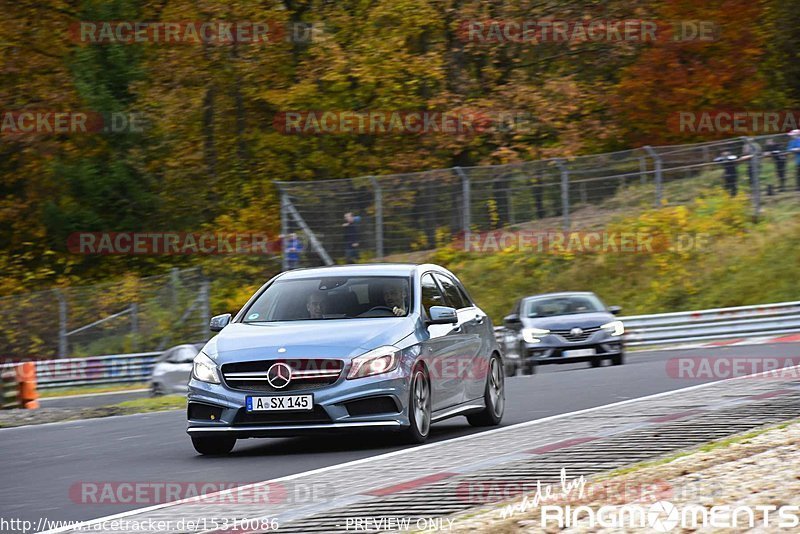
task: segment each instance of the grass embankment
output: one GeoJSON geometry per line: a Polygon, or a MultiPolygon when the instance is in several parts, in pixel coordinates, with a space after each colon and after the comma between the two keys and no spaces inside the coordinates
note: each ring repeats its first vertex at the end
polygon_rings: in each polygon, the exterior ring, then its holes
{"type": "Polygon", "coordinates": [[[4,428],[47,423],[97,418],[181,409],[185,409],[187,401],[185,395],[167,395],[169,396],[151,397],[132,400],[110,405],[86,408],[42,408],[35,410],[0,410],[0,428],[4,428]]]}
{"type": "Polygon", "coordinates": [[[694,200],[685,205],[638,210],[633,214],[616,214],[600,229],[611,234],[623,232],[645,234],[654,244],[652,252],[579,251],[558,249],[539,252],[530,247],[525,251],[516,247],[486,252],[465,252],[456,245],[441,248],[429,255],[428,260],[448,267],[462,279],[474,298],[490,315],[497,325],[520,296],[553,291],[587,290],[596,292],[608,305],[621,305],[626,315],[766,303],[800,299],[800,195],[790,192],[768,200],[758,222],[753,222],[750,199],[743,194],[733,199],[718,188],[704,187],[693,191],[694,200]]]}

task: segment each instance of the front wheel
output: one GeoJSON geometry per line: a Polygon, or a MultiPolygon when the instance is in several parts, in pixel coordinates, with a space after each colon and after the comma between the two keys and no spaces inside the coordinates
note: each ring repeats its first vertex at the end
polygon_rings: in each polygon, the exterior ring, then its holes
{"type": "Polygon", "coordinates": [[[497,426],[501,421],[503,416],[505,399],[504,386],[504,374],[502,365],[498,356],[493,356],[490,361],[489,366],[489,371],[486,384],[484,396],[485,407],[483,411],[466,416],[469,424],[473,426],[497,426]]]}
{"type": "Polygon", "coordinates": [[[616,366],[621,365],[624,363],[624,353],[619,353],[621,354],[616,355],[611,358],[612,364],[612,365],[616,366]]]}
{"type": "Polygon", "coordinates": [[[192,444],[197,452],[204,455],[213,455],[215,456],[226,455],[231,452],[234,447],[237,439],[233,437],[225,437],[203,436],[201,437],[192,437],[192,444]]]}
{"type": "Polygon", "coordinates": [[[414,371],[412,376],[409,397],[409,401],[408,410],[410,427],[403,433],[404,441],[414,444],[419,443],[424,443],[427,439],[429,434],[431,421],[431,403],[430,384],[427,374],[423,366],[418,366],[414,371]]]}

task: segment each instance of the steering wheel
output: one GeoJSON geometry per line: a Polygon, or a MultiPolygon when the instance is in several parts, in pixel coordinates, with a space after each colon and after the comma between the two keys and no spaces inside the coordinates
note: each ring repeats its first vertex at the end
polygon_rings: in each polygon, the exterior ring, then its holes
{"type": "Polygon", "coordinates": [[[369,313],[373,311],[380,310],[385,310],[391,312],[392,314],[394,313],[393,309],[387,306],[379,305],[380,306],[375,306],[371,308],[365,312],[361,313],[369,313]]]}

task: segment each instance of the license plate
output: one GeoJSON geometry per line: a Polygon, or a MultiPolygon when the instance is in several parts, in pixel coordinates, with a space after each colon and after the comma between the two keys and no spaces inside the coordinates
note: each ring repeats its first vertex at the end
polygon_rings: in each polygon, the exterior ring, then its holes
{"type": "Polygon", "coordinates": [[[592,356],[596,355],[596,351],[593,347],[588,349],[582,349],[566,351],[563,352],[563,357],[581,357],[592,356]]]}
{"type": "Polygon", "coordinates": [[[261,411],[309,411],[313,410],[313,395],[309,394],[303,395],[265,396],[252,397],[250,396],[246,397],[246,408],[248,412],[261,411]]]}

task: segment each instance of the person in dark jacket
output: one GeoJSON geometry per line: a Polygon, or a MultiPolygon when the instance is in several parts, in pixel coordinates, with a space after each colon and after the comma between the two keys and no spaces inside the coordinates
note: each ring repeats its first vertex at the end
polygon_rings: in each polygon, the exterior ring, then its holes
{"type": "Polygon", "coordinates": [[[784,152],[774,139],[770,139],[766,144],[764,149],[767,156],[771,157],[774,163],[777,177],[779,182],[779,192],[785,192],[786,168],[786,152],[784,152]]]}
{"type": "Polygon", "coordinates": [[[738,158],[729,151],[726,150],[721,153],[719,157],[715,158],[714,162],[721,163],[724,169],[724,179],[725,187],[731,196],[736,196],[738,184],[738,173],[737,168],[738,158]]]}
{"type": "Polygon", "coordinates": [[[794,153],[796,165],[797,187],[800,191],[800,130],[796,129],[789,132],[791,139],[787,147],[787,151],[794,153]]]}
{"type": "Polygon", "coordinates": [[[354,263],[358,261],[359,251],[359,243],[358,228],[357,226],[361,218],[353,215],[351,211],[344,214],[345,223],[343,224],[345,241],[345,258],[347,263],[354,263]]]}

